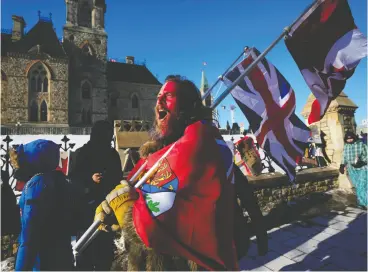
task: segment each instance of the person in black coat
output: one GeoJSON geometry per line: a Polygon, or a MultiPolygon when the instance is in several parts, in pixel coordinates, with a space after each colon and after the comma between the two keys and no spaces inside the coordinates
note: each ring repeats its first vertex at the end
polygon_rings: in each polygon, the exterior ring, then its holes
{"type": "Polygon", "coordinates": [[[9,175],[8,171],[1,170],[1,236],[13,234],[16,235],[20,233],[20,214],[19,207],[17,204],[17,200],[13,190],[9,183],[9,175]]]}
{"type": "Polygon", "coordinates": [[[253,234],[257,237],[258,254],[262,256],[266,255],[268,251],[268,242],[267,227],[256,197],[253,190],[246,177],[238,167],[234,165],[235,189],[238,203],[235,203],[234,228],[235,244],[239,260],[244,256],[246,256],[250,245],[250,238],[253,234]],[[244,210],[247,212],[251,220],[250,224],[247,223],[243,215],[244,210]]]}
{"type": "MultiPolygon", "coordinates": [[[[77,187],[85,206],[85,211],[82,215],[82,226],[80,226],[81,234],[91,225],[94,219],[94,213],[97,207],[105,198],[108,193],[115,188],[123,178],[120,158],[118,152],[112,148],[111,143],[113,136],[113,126],[107,121],[97,121],[94,125],[90,137],[90,141],[76,151],[75,160],[72,172],[70,176],[73,184],[77,187]]],[[[110,233],[101,233],[88,247],[77,260],[77,270],[93,270],[98,271],[105,270],[109,270],[114,257],[114,252],[113,235],[110,233]]]]}

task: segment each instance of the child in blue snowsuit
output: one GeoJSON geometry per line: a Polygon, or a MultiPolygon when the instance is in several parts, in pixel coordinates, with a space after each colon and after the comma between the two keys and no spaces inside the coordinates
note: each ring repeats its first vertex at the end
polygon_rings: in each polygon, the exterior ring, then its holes
{"type": "Polygon", "coordinates": [[[19,202],[21,213],[21,233],[19,239],[19,246],[16,260],[15,271],[34,270],[51,271],[49,270],[69,271],[73,269],[73,258],[71,246],[72,207],[73,203],[69,186],[63,173],[55,170],[59,164],[60,151],[58,145],[51,141],[43,140],[37,140],[25,145],[20,145],[16,151],[11,154],[13,165],[16,169],[15,177],[27,182],[24,188],[19,202]]]}

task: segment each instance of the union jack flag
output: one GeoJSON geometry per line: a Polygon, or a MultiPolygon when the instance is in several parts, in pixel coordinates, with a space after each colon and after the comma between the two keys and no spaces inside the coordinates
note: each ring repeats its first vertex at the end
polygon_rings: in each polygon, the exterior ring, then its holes
{"type": "MultiPolygon", "coordinates": [[[[250,126],[256,137],[258,144],[268,153],[275,163],[279,165],[286,173],[292,182],[295,180],[295,170],[296,164],[300,161],[306,147],[310,135],[310,131],[307,127],[295,114],[295,95],[293,90],[290,85],[278,70],[270,63],[265,58],[232,90],[231,94],[249,122],[250,126]]],[[[260,54],[257,49],[251,48],[247,57],[224,77],[224,81],[226,85],[231,85],[240,75],[260,54]]]]}

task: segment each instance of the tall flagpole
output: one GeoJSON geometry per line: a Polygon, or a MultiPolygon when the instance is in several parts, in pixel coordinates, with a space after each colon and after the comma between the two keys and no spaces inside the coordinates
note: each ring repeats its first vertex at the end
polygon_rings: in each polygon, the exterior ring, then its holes
{"type": "Polygon", "coordinates": [[[276,44],[288,33],[289,29],[290,28],[285,28],[281,35],[261,54],[251,63],[235,81],[222,93],[220,95],[212,105],[211,103],[211,109],[213,109],[218,106],[235,87],[239,84],[241,80],[243,80],[245,76],[249,74],[253,68],[257,65],[276,44]]]}
{"type": "MultiPolygon", "coordinates": [[[[309,11],[312,6],[321,1],[319,0],[315,0],[314,2],[307,7],[304,11],[290,26],[286,27],[283,31],[270,46],[251,63],[235,81],[218,97],[215,102],[211,104],[211,109],[213,109],[219,105],[223,100],[239,83],[246,76],[247,76],[256,65],[265,58],[266,54],[284,37],[289,33],[291,28],[309,11]]],[[[209,95],[209,91],[201,98],[203,99],[209,95]]]]}
{"type": "MultiPolygon", "coordinates": [[[[213,89],[213,87],[217,85],[217,83],[219,83],[221,79],[221,77],[219,77],[215,83],[208,89],[204,95],[203,94],[202,100],[204,100],[209,96],[213,89]]],[[[243,51],[229,67],[224,73],[225,74],[234,66],[243,55],[244,53],[248,48],[249,47],[245,47],[243,51]]]]}

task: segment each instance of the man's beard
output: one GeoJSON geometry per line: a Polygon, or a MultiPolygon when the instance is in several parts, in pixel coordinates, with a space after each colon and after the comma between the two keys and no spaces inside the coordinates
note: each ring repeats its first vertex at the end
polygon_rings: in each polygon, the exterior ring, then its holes
{"type": "Polygon", "coordinates": [[[154,141],[160,142],[164,145],[167,145],[172,143],[179,139],[183,134],[186,127],[185,122],[180,118],[170,118],[168,122],[160,126],[157,121],[157,119],[155,119],[152,127],[149,132],[150,138],[154,141]],[[165,130],[169,132],[166,136],[163,132],[165,130]]]}

